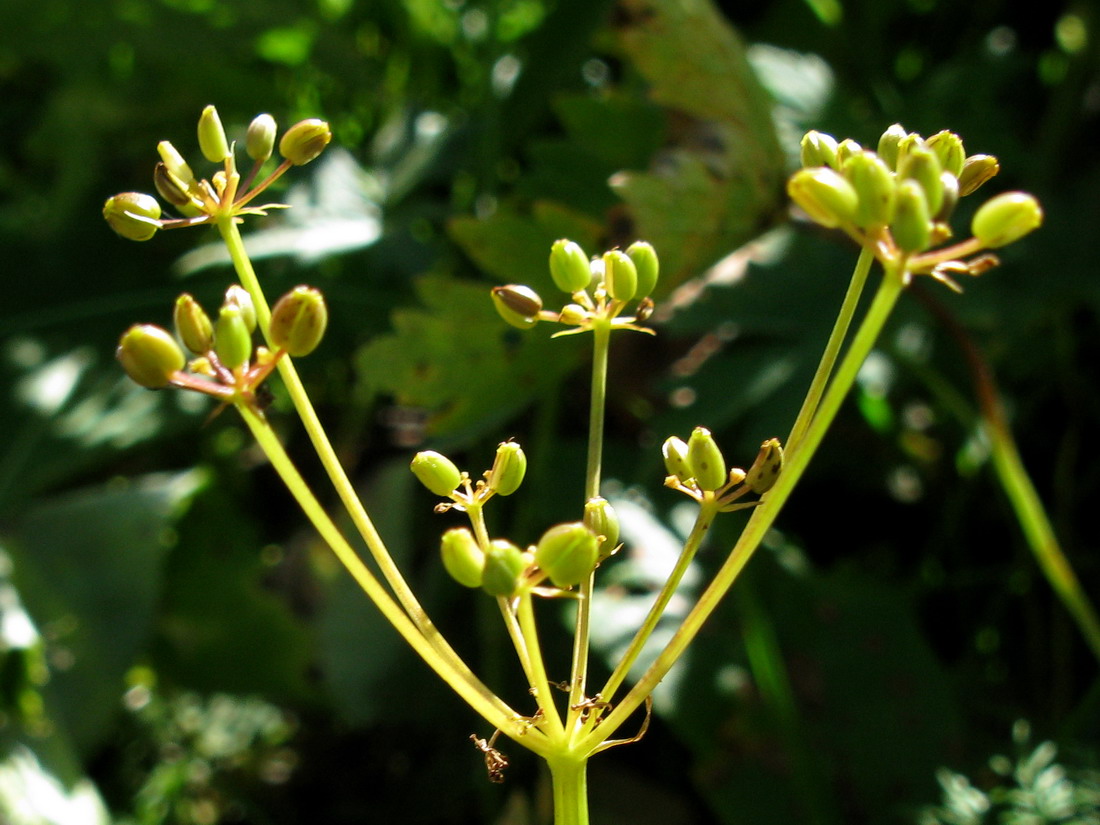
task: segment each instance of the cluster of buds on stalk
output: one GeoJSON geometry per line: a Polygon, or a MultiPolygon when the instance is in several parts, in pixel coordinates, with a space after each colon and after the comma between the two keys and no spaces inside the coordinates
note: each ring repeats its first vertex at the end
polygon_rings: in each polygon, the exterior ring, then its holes
{"type": "Polygon", "coordinates": [[[669,437],[663,444],[662,451],[668,475],[665,482],[666,486],[679,490],[701,503],[712,501],[717,504],[719,512],[730,512],[755,506],[760,500],[740,501],[747,494],[761,496],[772,488],[782,471],[785,454],[777,438],[772,438],[763,443],[754,461],[748,470],[734,467],[728,469],[724,458],[710,431],[703,427],[696,427],[686,443],[676,436],[669,437]]]}
{"type": "Polygon", "coordinates": [[[524,550],[507,539],[489,538],[481,511],[484,504],[495,495],[508,496],[518,489],[526,473],[527,458],[518,442],[509,441],[499,444],[492,467],[475,481],[446,456],[434,451],[421,451],[411,461],[411,471],[429,491],[448,500],[436,506],[436,513],[453,509],[470,514],[471,526],[448,529],[442,536],[440,550],[444,568],[453,579],[463,586],[480,589],[494,597],[512,599],[524,593],[558,597],[582,581],[618,547],[619,523],[611,505],[601,497],[593,498],[586,504],[583,520],[555,525],[546,531],[538,541],[524,550]]]}
{"type": "Polygon", "coordinates": [[[251,205],[252,201],[293,166],[301,166],[318,157],[332,138],[329,124],[317,119],[303,120],[290,127],[279,140],[278,148],[283,160],[270,174],[254,184],[264,166],[273,155],[278,128],[272,115],[262,114],[253,119],[246,133],[245,149],[254,166],[243,180],[236,169],[235,144],[229,143],[215,107],[207,105],[198,121],[198,142],[203,155],[209,162],[223,165],[209,180],[197,178],[188,163],[170,142],[162,141],[156,146],[161,159],[154,168],[154,185],[159,195],[179,213],[179,218],[162,218],[161,204],[152,195],[136,192],[121,193],[108,199],[103,208],[104,218],[115,232],[130,240],[143,241],[151,239],[158,230],[196,226],[224,220],[239,221],[242,215],[265,215],[267,209],[284,208],[283,204],[251,205]]]}
{"type": "Polygon", "coordinates": [[[555,285],[572,299],[557,311],[544,310],[542,298],[529,286],[513,284],[493,288],[491,296],[499,315],[509,324],[521,329],[529,329],[540,321],[559,323],[572,328],[556,333],[554,337],[588,331],[598,324],[604,324],[616,329],[631,329],[652,334],[652,330],[637,325],[648,319],[654,307],[651,295],[657,284],[659,273],[659,261],[653,248],[648,242],[636,241],[625,250],[613,249],[592,260],[578,243],[561,238],[553,244],[549,258],[550,272],[555,285]],[[622,315],[632,305],[634,315],[622,315]]]}
{"type": "Polygon", "coordinates": [[[327,323],[327,308],[322,294],[314,287],[299,286],[282,296],[272,309],[270,328],[270,347],[253,345],[253,335],[257,326],[256,312],[249,294],[239,284],[229,287],[214,321],[190,294],[184,293],[177,298],[173,314],[174,326],[179,340],[164,328],[150,324],[135,324],[122,335],[116,353],[121,364],[131,379],[143,387],[157,389],[172,386],[201,392],[227,403],[245,403],[258,410],[257,391],[283,356],[307,356],[321,342],[327,323]],[[184,348],[193,355],[189,361],[185,355],[184,348]]]}
{"type": "Polygon", "coordinates": [[[971,222],[971,238],[943,247],[953,236],[949,223],[959,199],[973,193],[1000,170],[996,157],[983,154],[967,155],[959,135],[945,130],[926,138],[895,124],[884,132],[873,152],[851,139],[840,140],[814,130],[806,134],[801,143],[802,168],[788,180],[788,195],[813,221],[825,227],[841,229],[862,246],[872,249],[883,265],[903,261],[906,274],[927,274],[956,290],[961,289],[952,276],[981,274],[1000,262],[988,251],[1010,244],[1039,227],[1044,216],[1037,200],[1026,192],[1009,192],[993,197],[978,208],[971,222]]]}

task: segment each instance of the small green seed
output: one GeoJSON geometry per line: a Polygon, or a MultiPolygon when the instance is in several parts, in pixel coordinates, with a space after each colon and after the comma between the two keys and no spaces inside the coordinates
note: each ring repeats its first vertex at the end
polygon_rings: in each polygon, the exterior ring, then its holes
{"type": "Polygon", "coordinates": [[[557,587],[565,588],[575,586],[588,577],[597,563],[599,541],[596,534],[581,522],[573,522],[554,526],[545,532],[539,541],[535,551],[535,562],[557,587]]]}
{"type": "Polygon", "coordinates": [[[490,471],[487,482],[489,489],[502,496],[508,496],[515,492],[523,481],[527,466],[527,459],[520,445],[516,442],[508,441],[500,444],[497,449],[493,465],[490,471]]]}
{"type": "Polygon", "coordinates": [[[177,333],[187,349],[196,354],[201,355],[209,352],[213,345],[213,325],[208,315],[194,298],[189,293],[183,293],[177,299],[174,310],[173,318],[177,333]]]}
{"type": "Polygon", "coordinates": [[[811,168],[797,171],[788,181],[787,190],[790,197],[813,221],[827,228],[835,228],[852,221],[859,207],[859,197],[850,183],[837,172],[829,168],[811,168]]]}
{"type": "Polygon", "coordinates": [[[593,497],[586,502],[584,510],[584,524],[599,538],[598,561],[602,561],[610,556],[618,545],[620,532],[620,525],[618,517],[612,505],[605,499],[601,497],[593,497]]]}
{"type": "Polygon", "coordinates": [[[312,352],[322,340],[327,325],[328,313],[323,296],[318,289],[301,285],[280,298],[272,309],[270,327],[270,340],[275,347],[283,349],[292,357],[302,357],[312,352]]]}
{"type": "Polygon", "coordinates": [[[710,431],[703,427],[696,427],[689,438],[687,445],[688,462],[692,470],[697,486],[704,491],[713,491],[725,485],[728,479],[726,463],[710,431]]]}
{"type": "Polygon", "coordinates": [[[971,228],[974,236],[988,248],[999,248],[1020,239],[1040,226],[1043,220],[1043,211],[1036,198],[1026,192],[1008,192],[994,197],[981,206],[974,215],[971,228]]]}
{"type": "Polygon", "coordinates": [[[659,276],[659,261],[656,253],[652,245],[644,241],[636,241],[626,249],[626,254],[634,264],[637,275],[635,298],[645,298],[651,295],[656,286],[659,276]]]}
{"type": "Polygon", "coordinates": [[[216,109],[213,105],[209,105],[204,108],[198,123],[198,140],[201,152],[207,160],[213,163],[222,163],[230,154],[229,146],[225,132],[216,109]]]}
{"type": "Polygon", "coordinates": [[[491,542],[486,556],[481,585],[482,589],[491,596],[509,598],[515,595],[518,590],[529,563],[528,558],[513,544],[503,539],[496,539],[491,542]]]}
{"type": "Polygon", "coordinates": [[[750,468],[745,475],[744,481],[754,493],[761,494],[770,490],[778,478],[782,470],[784,461],[784,452],[777,438],[772,438],[762,444],[757,456],[750,468]]]}
{"type": "Polygon", "coordinates": [[[476,588],[482,585],[486,560],[486,556],[469,529],[464,527],[446,530],[441,539],[441,556],[444,567],[450,576],[462,585],[471,588],[476,588]]]}
{"type": "Polygon", "coordinates": [[[116,195],[106,201],[103,210],[103,216],[113,231],[126,239],[138,241],[145,241],[151,239],[160,227],[161,208],[156,199],[149,195],[135,192],[129,192],[116,195]]]}
{"type": "Polygon", "coordinates": [[[246,153],[252,160],[262,162],[267,160],[272,155],[277,131],[277,123],[270,114],[260,114],[252,120],[247,130],[245,141],[246,153]]]}
{"type": "Polygon", "coordinates": [[[281,155],[296,166],[306,165],[320,155],[331,140],[332,135],[328,122],[313,118],[301,121],[288,129],[280,141],[279,148],[281,155]]]}
{"type": "Polygon", "coordinates": [[[447,497],[458,488],[462,478],[461,473],[457,467],[449,458],[435,451],[421,451],[416,454],[412,460],[410,468],[419,481],[430,491],[437,495],[447,497]]]}
{"type": "Polygon", "coordinates": [[[688,445],[681,439],[675,436],[670,436],[662,446],[662,453],[667,473],[671,476],[674,476],[684,483],[688,483],[694,476],[688,457],[688,445]]]}
{"type": "Polygon", "coordinates": [[[495,286],[491,291],[491,298],[496,309],[501,318],[514,327],[521,329],[528,329],[536,324],[542,307],[541,297],[531,288],[521,285],[495,286]]]}
{"type": "Polygon", "coordinates": [[[619,301],[631,301],[637,294],[639,280],[636,266],[630,257],[620,250],[612,250],[605,253],[603,257],[604,269],[604,284],[608,295],[613,299],[619,301]]]}
{"type": "Polygon", "coordinates": [[[556,286],[564,292],[571,294],[587,288],[590,284],[592,279],[589,259],[579,244],[567,239],[560,239],[552,245],[549,261],[550,272],[556,286]]]}
{"type": "Polygon", "coordinates": [[[173,337],[163,328],[148,324],[133,325],[122,335],[116,352],[116,356],[129,377],[141,386],[152,389],[159,389],[169,385],[174,375],[185,366],[185,358],[183,352],[173,337]]]}
{"type": "Polygon", "coordinates": [[[223,305],[214,326],[214,351],[222,365],[231,370],[235,370],[247,364],[252,354],[252,337],[240,308],[234,305],[223,305]]]}

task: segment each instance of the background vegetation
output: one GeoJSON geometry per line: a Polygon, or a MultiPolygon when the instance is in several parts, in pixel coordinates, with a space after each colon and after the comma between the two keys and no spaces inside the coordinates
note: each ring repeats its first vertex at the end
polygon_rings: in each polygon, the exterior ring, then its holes
{"type": "MultiPolygon", "coordinates": [[[[965,358],[950,323],[960,322],[994,367],[1026,463],[1086,589],[1096,593],[1100,323],[1094,235],[1100,216],[1098,24],[1094,3],[783,0],[753,4],[699,0],[267,0],[4,0],[0,43],[0,225],[5,297],[0,304],[0,546],[0,821],[20,823],[538,822],[547,790],[534,761],[516,755],[505,786],[490,785],[469,738],[478,721],[409,653],[329,560],[230,414],[210,419],[207,403],[130,387],[111,357],[118,334],[132,321],[167,323],[171,299],[183,289],[214,306],[230,275],[207,232],[167,233],[141,246],[117,239],[98,217],[104,198],[120,190],[149,190],[158,139],[196,156],[193,125],[203,105],[214,102],[231,131],[268,110],[282,123],[322,115],[335,127],[334,147],[280,195],[296,208],[254,228],[250,243],[273,296],[302,281],[322,287],[333,306],[329,338],[302,367],[344,457],[433,615],[498,689],[521,691],[490,609],[450,585],[436,563],[436,536],[447,524],[405,469],[414,447],[442,449],[478,469],[503,437],[521,437],[534,471],[506,518],[517,541],[576,513],[583,477],[583,348],[502,330],[486,297],[490,284],[517,281],[548,288],[548,244],[566,234],[593,251],[643,236],[659,248],[668,283],[657,339],[624,341],[614,353],[607,475],[637,504],[636,550],[609,568],[599,639],[609,650],[650,585],[659,529],[675,529],[675,497],[661,489],[660,440],[705,423],[735,460],[749,461],[763,437],[786,434],[856,255],[845,243],[789,220],[781,189],[800,133],[811,127],[871,144],[895,120],[926,135],[947,127],[1003,162],[997,189],[1028,188],[1044,202],[1048,223],[960,296],[923,284],[911,294],[763,555],[660,697],[657,721],[642,744],[603,755],[592,766],[594,821],[613,823],[908,823],[940,798],[936,769],[966,772],[980,788],[1002,782],[985,760],[1030,741],[1010,731],[1020,717],[1077,769],[1095,767],[1100,716],[1096,661],[1040,574],[988,464],[965,358]]],[[[316,479],[302,435],[284,418],[289,446],[316,479]]],[[[701,565],[715,565],[736,529],[734,520],[701,565]]],[[[1051,753],[1027,763],[1033,780],[1051,753]]]]}

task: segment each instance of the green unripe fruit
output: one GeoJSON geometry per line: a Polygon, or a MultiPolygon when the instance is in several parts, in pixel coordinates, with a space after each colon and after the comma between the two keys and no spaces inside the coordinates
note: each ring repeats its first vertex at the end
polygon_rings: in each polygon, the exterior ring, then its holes
{"type": "Polygon", "coordinates": [[[974,215],[971,227],[973,235],[988,248],[997,248],[1011,243],[1030,233],[1041,225],[1043,218],[1043,212],[1036,198],[1025,192],[1009,192],[994,197],[981,206],[974,215]]]}
{"type": "Polygon", "coordinates": [[[924,191],[930,215],[937,215],[943,203],[943,185],[941,179],[943,169],[935,152],[925,144],[915,144],[899,162],[898,178],[916,180],[924,191]]]}
{"type": "Polygon", "coordinates": [[[834,169],[841,170],[850,158],[863,152],[863,147],[856,141],[850,138],[846,138],[838,144],[837,148],[836,159],[834,169]]]}
{"type": "Polygon", "coordinates": [[[198,302],[188,292],[178,296],[174,309],[173,318],[177,333],[187,349],[196,354],[201,355],[210,351],[213,345],[213,325],[209,317],[198,302]]]}
{"type": "Polygon", "coordinates": [[[191,199],[181,181],[169,172],[167,166],[162,162],[157,162],[154,171],[154,181],[155,187],[162,198],[177,208],[191,204],[191,199]]]}
{"type": "Polygon", "coordinates": [[[651,244],[644,241],[636,241],[626,249],[626,254],[634,264],[637,275],[637,281],[635,297],[640,298],[645,298],[651,295],[656,286],[659,276],[659,261],[656,253],[651,244]]]}
{"type": "Polygon", "coordinates": [[[486,555],[481,584],[482,589],[490,595],[498,597],[509,598],[515,595],[523,578],[524,573],[529,564],[528,559],[515,545],[505,540],[497,539],[492,541],[486,555]]]}
{"type": "Polygon", "coordinates": [[[941,174],[941,181],[943,189],[943,199],[939,211],[933,216],[935,221],[947,223],[952,216],[957,205],[959,197],[959,190],[958,177],[946,171],[941,174]]]}
{"type": "Polygon", "coordinates": [[[126,239],[138,241],[145,241],[151,239],[160,227],[161,208],[156,199],[149,195],[135,192],[129,192],[116,195],[107,200],[103,209],[103,216],[113,231],[126,239]]]}
{"type": "Polygon", "coordinates": [[[154,325],[142,324],[130,327],[122,336],[116,351],[116,356],[129,377],[139,385],[152,389],[162,388],[169,385],[174,375],[184,368],[185,356],[175,339],[164,329],[154,325]]]}
{"type": "Polygon", "coordinates": [[[943,170],[957,177],[961,174],[966,157],[962,139],[955,133],[945,130],[927,138],[926,144],[936,153],[943,170]]]}
{"type": "Polygon", "coordinates": [[[551,276],[556,286],[564,292],[571,294],[587,288],[590,284],[592,278],[589,259],[579,244],[567,239],[560,239],[552,245],[549,261],[551,276]]]}
{"type": "Polygon", "coordinates": [[[871,152],[862,152],[849,158],[842,170],[844,177],[851,183],[857,194],[859,202],[855,217],[855,224],[866,231],[873,231],[889,224],[893,216],[897,185],[894,175],[883,161],[871,152]]]}
{"type": "Polygon", "coordinates": [[[157,147],[160,156],[168,171],[183,183],[185,189],[196,183],[195,176],[189,166],[180,154],[169,141],[161,141],[157,147]]]}
{"type": "Polygon", "coordinates": [[[571,303],[564,306],[559,314],[558,319],[560,323],[571,325],[581,325],[589,318],[589,312],[584,307],[578,304],[571,303]]]}
{"type": "Polygon", "coordinates": [[[273,153],[277,127],[276,120],[269,114],[260,114],[252,120],[247,130],[245,141],[246,153],[252,160],[262,162],[267,160],[273,153]]]}
{"type": "Polygon", "coordinates": [[[838,144],[835,138],[828,134],[819,132],[815,130],[811,130],[804,135],[800,144],[800,162],[803,167],[808,168],[825,166],[836,167],[836,161],[838,144]]]}
{"type": "Polygon", "coordinates": [[[254,304],[251,296],[245,288],[237,284],[232,284],[226,291],[223,302],[223,306],[234,306],[238,308],[249,332],[255,332],[257,325],[257,316],[254,304]]]}
{"type": "Polygon", "coordinates": [[[209,105],[204,108],[198,123],[198,140],[201,152],[207,160],[213,163],[221,163],[231,154],[225,132],[216,109],[213,105],[209,105]]]}
{"type": "Polygon", "coordinates": [[[283,349],[292,357],[301,357],[309,354],[317,347],[323,337],[327,325],[328,313],[322,293],[315,288],[300,285],[280,298],[272,309],[270,327],[270,339],[273,346],[283,349]]]}
{"type": "Polygon", "coordinates": [[[782,471],[784,460],[784,451],[777,438],[772,438],[762,444],[757,456],[752,465],[745,475],[744,481],[754,493],[761,494],[770,490],[782,471]]]}
{"type": "Polygon", "coordinates": [[[593,497],[586,502],[584,510],[584,523],[599,539],[599,543],[597,561],[603,561],[613,553],[619,542],[620,528],[619,519],[612,505],[605,499],[601,497],[593,497]]]}
{"type": "Polygon", "coordinates": [[[440,496],[449,497],[460,484],[462,479],[461,473],[457,467],[449,458],[435,451],[422,451],[417,453],[411,461],[410,468],[419,481],[431,492],[440,496]]]}
{"type": "Polygon", "coordinates": [[[974,155],[966,158],[959,179],[959,197],[965,197],[973,192],[999,172],[999,163],[996,157],[989,155],[974,155]]]}
{"type": "Polygon", "coordinates": [[[620,250],[612,250],[605,253],[603,257],[604,269],[604,283],[607,293],[612,299],[627,302],[636,296],[638,287],[638,275],[636,267],[630,257],[620,250]]]}
{"type": "Polygon", "coordinates": [[[837,172],[827,167],[798,170],[788,181],[787,190],[790,197],[813,221],[828,228],[835,228],[852,221],[859,206],[859,198],[855,190],[849,182],[837,172]]]}
{"type": "Polygon", "coordinates": [[[499,316],[509,324],[520,329],[527,329],[535,325],[542,308],[542,302],[540,296],[531,288],[521,285],[495,286],[491,291],[491,297],[499,316]]]}
{"type": "Polygon", "coordinates": [[[894,220],[891,225],[891,232],[898,247],[905,253],[920,253],[931,244],[932,226],[930,212],[924,190],[916,180],[904,180],[899,184],[896,199],[894,220]]]}
{"type": "Polygon", "coordinates": [[[214,351],[222,365],[231,370],[235,370],[247,364],[252,354],[252,337],[239,307],[232,305],[222,305],[214,328],[214,351]]]}
{"type": "Polygon", "coordinates": [[[527,459],[520,445],[516,442],[508,441],[500,444],[497,449],[495,458],[487,482],[489,489],[502,496],[508,496],[515,492],[523,481],[527,466],[527,459]]]}
{"type": "Polygon", "coordinates": [[[331,140],[332,135],[328,122],[313,118],[302,121],[289,128],[280,141],[279,148],[281,155],[296,166],[306,165],[320,155],[331,140]]]}
{"type": "Polygon", "coordinates": [[[667,473],[678,478],[681,482],[686,483],[692,479],[694,475],[688,459],[688,447],[686,442],[675,436],[670,436],[662,446],[662,453],[667,473]]]}
{"type": "Polygon", "coordinates": [[[899,151],[899,144],[908,134],[907,130],[900,124],[893,124],[881,135],[877,148],[877,153],[890,170],[896,170],[899,151]]]}
{"type": "Polygon", "coordinates": [[[703,427],[696,427],[689,438],[687,445],[688,463],[692,470],[695,481],[700,490],[713,491],[725,485],[728,479],[727,468],[723,457],[710,431],[703,427]]]}
{"type": "Polygon", "coordinates": [[[554,526],[545,532],[539,541],[535,551],[535,561],[541,570],[546,573],[555,586],[563,588],[575,586],[588,577],[596,565],[599,541],[595,533],[582,522],[574,522],[554,526]]]}
{"type": "Polygon", "coordinates": [[[441,539],[441,553],[443,564],[448,574],[460,584],[470,588],[481,587],[486,561],[486,555],[482,550],[470,530],[464,527],[446,530],[441,539]]]}

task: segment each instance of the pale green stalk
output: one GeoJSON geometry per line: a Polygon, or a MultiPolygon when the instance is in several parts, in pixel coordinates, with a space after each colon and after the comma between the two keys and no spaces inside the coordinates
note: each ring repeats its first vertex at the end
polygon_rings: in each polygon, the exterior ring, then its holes
{"type": "MultiPolygon", "coordinates": [[[[450,687],[487,721],[513,739],[523,736],[527,730],[518,714],[468,671],[456,667],[450,659],[443,657],[394,600],[361,560],[327,514],[295,467],[268,423],[244,403],[236,406],[259,445],[300,507],[346,569],[402,637],[450,687]]],[[[528,735],[523,743],[536,752],[545,753],[546,746],[541,739],[528,735]]]]}
{"type": "Polygon", "coordinates": [[[551,774],[553,793],[554,825],[589,825],[588,811],[586,771],[588,757],[578,758],[569,753],[557,753],[546,757],[551,774]]]}
{"type": "MultiPolygon", "coordinates": [[[[351,520],[364,540],[374,560],[397,599],[422,635],[442,657],[450,661],[451,665],[471,679],[477,678],[457,654],[427,616],[390,555],[358,496],[332,446],[290,357],[282,357],[278,363],[278,368],[292,402],[299,415],[319,458],[351,520]]],[[[225,216],[216,222],[242,285],[252,298],[256,310],[258,326],[269,345],[271,312],[233,217],[225,216]]]]}
{"type": "Polygon", "coordinates": [[[871,305],[836,372],[803,439],[802,446],[785,466],[774,486],[754,511],[744,531],[725,562],[673,637],[644,675],[593,732],[576,745],[579,752],[589,752],[611,736],[642,704],[684,652],[731,586],[758,547],[796,485],[855,380],[860,368],[873,346],[902,290],[902,272],[899,265],[887,270],[871,305]]]}

